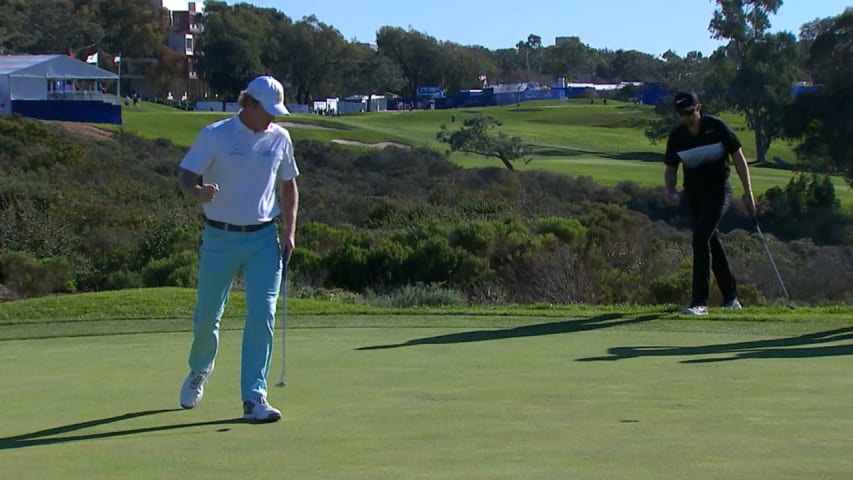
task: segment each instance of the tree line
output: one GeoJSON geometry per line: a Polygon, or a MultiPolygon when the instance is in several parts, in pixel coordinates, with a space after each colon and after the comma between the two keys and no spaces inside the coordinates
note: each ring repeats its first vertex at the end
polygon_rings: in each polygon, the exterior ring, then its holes
{"type": "MultiPolygon", "coordinates": [[[[231,5],[218,1],[206,1],[201,49],[203,55],[200,72],[218,96],[231,96],[244,85],[246,77],[267,71],[287,81],[289,100],[307,104],[311,99],[363,91],[386,91],[407,96],[415,95],[419,86],[436,85],[451,93],[481,85],[478,76],[485,73],[491,82],[539,81],[550,85],[558,75],[573,80],[588,73],[599,82],[654,81],[697,87],[721,68],[720,61],[729,59],[749,66],[756,59],[764,59],[768,52],[755,51],[755,46],[774,39],[794,42],[793,62],[797,76],[803,79],[819,77],[818,66],[810,61],[809,46],[822,34],[832,30],[832,19],[821,19],[802,25],[800,43],[790,34],[767,35],[771,17],[782,5],[781,0],[749,0],[734,2],[719,0],[719,10],[709,25],[710,35],[731,41],[708,58],[698,51],[687,52],[683,58],[673,51],[647,52],[590,48],[577,36],[564,37],[556,46],[534,33],[510,46],[494,50],[437,39],[416,30],[387,26],[378,27],[374,49],[367,45],[345,39],[339,30],[312,15],[295,21],[283,11],[240,3],[231,5]]],[[[97,50],[137,59],[158,57],[170,28],[168,16],[149,2],[126,0],[1,0],[0,5],[0,54],[73,53],[79,57],[97,50]]],[[[788,44],[767,46],[781,56],[765,60],[778,68],[789,59],[788,44]]]]}
{"type": "MultiPolygon", "coordinates": [[[[845,121],[853,104],[853,41],[853,10],[802,24],[798,37],[790,32],[770,33],[772,18],[783,5],[782,0],[717,0],[717,9],[708,24],[709,35],[727,42],[708,57],[695,50],[681,56],[671,49],[659,55],[631,50],[593,49],[576,36],[564,37],[559,44],[549,45],[535,32],[509,47],[494,50],[437,39],[419,31],[388,26],[379,27],[374,46],[347,40],[336,28],[311,15],[294,21],[283,11],[243,3],[207,2],[200,44],[199,72],[216,96],[233,99],[249,77],[266,72],[285,80],[287,101],[306,104],[320,97],[384,93],[413,97],[421,86],[439,86],[449,94],[481,85],[479,76],[484,73],[491,83],[533,81],[549,84],[561,75],[571,80],[588,77],[600,82],[659,82],[666,91],[686,89],[699,91],[708,112],[734,110],[744,115],[754,135],[758,163],[764,163],[772,141],[796,141],[799,161],[853,177],[851,122],[845,121]],[[792,84],[799,80],[819,85],[819,89],[792,98],[792,84]]],[[[156,84],[166,85],[187,63],[163,44],[169,30],[169,17],[150,3],[131,0],[0,0],[0,53],[70,53],[80,57],[95,51],[121,52],[124,58],[156,58],[146,72],[156,84]]],[[[657,107],[661,117],[646,132],[651,141],[661,140],[676,123],[666,97],[657,107]]],[[[116,69],[108,59],[101,66],[116,69]]]]}
{"type": "MultiPolygon", "coordinates": [[[[715,38],[727,40],[727,44],[716,51],[705,61],[684,70],[681,75],[665,80],[670,89],[688,89],[699,91],[708,112],[731,110],[743,114],[752,133],[759,163],[768,162],[766,156],[772,142],[781,140],[794,142],[799,161],[808,166],[832,173],[844,173],[848,181],[853,178],[853,163],[850,122],[844,121],[853,106],[853,61],[853,8],[833,17],[813,20],[801,26],[799,40],[791,32],[770,33],[771,18],[782,6],[782,0],[748,0],[733,2],[719,0],[719,7],[708,27],[715,38]],[[795,96],[793,86],[799,80],[811,86],[795,96]]],[[[667,98],[656,106],[660,119],[648,128],[646,134],[653,141],[661,141],[677,122],[667,98]]]]}

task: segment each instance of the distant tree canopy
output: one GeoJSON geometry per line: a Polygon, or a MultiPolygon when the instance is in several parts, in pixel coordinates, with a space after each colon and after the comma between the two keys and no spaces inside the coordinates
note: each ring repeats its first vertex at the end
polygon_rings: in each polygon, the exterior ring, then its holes
{"type": "Polygon", "coordinates": [[[807,63],[820,87],[815,91],[799,95],[795,101],[786,108],[784,118],[785,133],[790,138],[802,141],[795,149],[799,157],[807,162],[825,168],[844,172],[849,184],[853,185],[853,126],[850,119],[853,114],[853,10],[849,10],[840,16],[820,22],[809,42],[807,63]]]}
{"type": "MultiPolygon", "coordinates": [[[[764,160],[772,143],[781,137],[803,140],[798,152],[801,162],[828,164],[851,172],[849,137],[843,112],[851,89],[850,12],[802,25],[799,41],[788,33],[770,33],[771,19],[782,7],[782,0],[715,0],[717,8],[709,22],[709,36],[728,42],[709,56],[693,51],[681,56],[672,49],[659,55],[633,50],[593,49],[576,36],[561,37],[553,43],[534,32],[497,50],[443,41],[417,30],[381,25],[372,45],[345,39],[339,30],[313,16],[293,20],[283,10],[212,0],[205,3],[204,30],[199,39],[198,74],[220,98],[235,98],[250,77],[260,74],[273,74],[284,82],[286,101],[306,104],[317,98],[357,95],[390,94],[413,98],[422,86],[438,86],[450,96],[461,90],[483,87],[482,74],[488,83],[537,82],[550,86],[558,76],[571,81],[621,82],[659,82],[666,91],[687,89],[699,92],[706,110],[717,113],[729,110],[742,113],[753,132],[758,161],[764,160]],[[796,79],[821,83],[820,94],[801,96],[791,108],[791,85],[796,79]]],[[[124,59],[156,59],[145,72],[154,85],[165,89],[171,78],[185,73],[187,64],[183,52],[174,52],[163,46],[171,28],[168,16],[150,3],[136,0],[0,0],[0,54],[70,53],[79,58],[99,50],[102,68],[114,69],[110,56],[121,51],[124,59]]],[[[656,107],[661,116],[645,132],[652,141],[661,140],[676,123],[667,97],[656,107]]]]}

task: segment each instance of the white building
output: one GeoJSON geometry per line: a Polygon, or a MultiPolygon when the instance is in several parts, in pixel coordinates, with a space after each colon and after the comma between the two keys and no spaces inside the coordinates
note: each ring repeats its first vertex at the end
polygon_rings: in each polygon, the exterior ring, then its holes
{"type": "Polygon", "coordinates": [[[116,74],[65,55],[17,55],[13,56],[0,56],[0,110],[5,116],[15,113],[36,118],[57,120],[96,121],[104,123],[120,123],[120,101],[115,95],[106,91],[115,91],[115,85],[119,78],[116,74]]]}

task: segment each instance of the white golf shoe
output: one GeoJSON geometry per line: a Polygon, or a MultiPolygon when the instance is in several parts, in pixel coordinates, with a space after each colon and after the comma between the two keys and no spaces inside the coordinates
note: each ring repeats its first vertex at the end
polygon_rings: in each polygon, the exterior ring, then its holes
{"type": "Polygon", "coordinates": [[[740,310],[743,308],[741,304],[738,300],[737,298],[725,303],[723,307],[724,308],[730,310],[740,310]]]}
{"type": "Polygon", "coordinates": [[[265,423],[268,422],[275,422],[281,419],[282,416],[280,411],[268,404],[265,397],[262,395],[251,401],[244,401],[243,404],[244,414],[243,418],[248,421],[265,423]]]}
{"type": "Polygon", "coordinates": [[[707,315],[708,311],[706,306],[691,306],[693,307],[688,307],[682,310],[681,313],[687,315],[707,315]]]}
{"type": "Polygon", "coordinates": [[[204,386],[209,375],[213,369],[212,366],[207,369],[200,372],[190,372],[182,385],[180,393],[180,404],[182,408],[187,409],[194,408],[199,402],[203,396],[204,386]]]}

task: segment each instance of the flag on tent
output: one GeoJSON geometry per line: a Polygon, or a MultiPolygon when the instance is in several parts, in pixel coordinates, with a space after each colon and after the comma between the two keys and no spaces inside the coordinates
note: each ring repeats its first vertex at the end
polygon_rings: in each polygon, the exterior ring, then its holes
{"type": "Polygon", "coordinates": [[[94,64],[97,65],[98,63],[98,52],[94,52],[96,53],[87,56],[86,63],[94,64]]]}
{"type": "Polygon", "coordinates": [[[118,53],[114,55],[113,60],[114,63],[120,63],[121,59],[121,52],[118,52],[118,53]]]}

